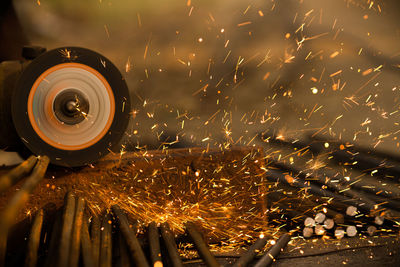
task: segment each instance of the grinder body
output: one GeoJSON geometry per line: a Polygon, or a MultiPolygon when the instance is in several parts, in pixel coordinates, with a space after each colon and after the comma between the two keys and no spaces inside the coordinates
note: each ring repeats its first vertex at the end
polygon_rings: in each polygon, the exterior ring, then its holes
{"type": "Polygon", "coordinates": [[[22,144],[16,131],[12,121],[11,106],[13,90],[20,75],[23,69],[23,63],[19,61],[5,61],[0,63],[0,149],[8,151],[17,151],[23,149],[22,144]]]}
{"type": "Polygon", "coordinates": [[[29,151],[34,154],[50,156],[52,164],[71,167],[80,166],[92,163],[113,150],[117,150],[118,145],[124,134],[130,118],[130,101],[129,92],[125,81],[118,69],[104,56],[91,50],[78,47],[61,47],[47,52],[41,47],[26,47],[23,53],[28,60],[22,61],[5,61],[0,63],[0,148],[5,150],[23,152],[29,151]]]}
{"type": "Polygon", "coordinates": [[[116,149],[128,125],[130,109],[130,101],[129,92],[125,81],[118,69],[104,56],[88,49],[77,47],[62,47],[46,52],[45,48],[32,46],[24,47],[28,42],[17,16],[11,0],[1,0],[0,5],[0,149],[19,152],[23,156],[28,154],[47,155],[53,164],[72,167],[90,164],[111,151],[116,149]]]}

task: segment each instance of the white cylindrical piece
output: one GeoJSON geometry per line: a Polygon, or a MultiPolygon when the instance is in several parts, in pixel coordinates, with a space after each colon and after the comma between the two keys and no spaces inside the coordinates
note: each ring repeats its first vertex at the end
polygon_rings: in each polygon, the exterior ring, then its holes
{"type": "Polygon", "coordinates": [[[312,227],[305,227],[303,230],[303,237],[305,238],[309,238],[313,235],[314,231],[312,227]]]}
{"type": "Polygon", "coordinates": [[[313,218],[309,217],[307,217],[304,222],[304,225],[307,227],[311,227],[315,226],[315,220],[313,218]]]}
{"type": "Polygon", "coordinates": [[[333,228],[335,224],[333,219],[329,219],[329,218],[325,220],[323,225],[325,229],[329,230],[333,228]]]}
{"type": "Polygon", "coordinates": [[[352,237],[356,236],[357,232],[357,230],[356,226],[350,225],[352,226],[347,226],[346,228],[346,232],[347,236],[352,237]]]}
{"type": "Polygon", "coordinates": [[[338,239],[342,239],[344,237],[345,233],[346,232],[342,229],[336,229],[335,232],[335,237],[338,239]]]}
{"type": "Polygon", "coordinates": [[[320,212],[321,213],[317,213],[315,217],[315,222],[321,224],[323,223],[326,218],[326,215],[325,214],[320,212]]]}
{"type": "Polygon", "coordinates": [[[383,225],[385,219],[383,218],[385,217],[379,216],[375,216],[374,223],[375,221],[375,224],[379,225],[383,225]]]}
{"type": "Polygon", "coordinates": [[[348,206],[346,210],[346,214],[349,216],[353,216],[352,217],[356,215],[357,215],[358,211],[356,207],[352,206],[348,206]]]}
{"type": "Polygon", "coordinates": [[[370,235],[368,236],[372,236],[376,233],[377,229],[375,226],[372,225],[367,228],[367,233],[370,235]]]}

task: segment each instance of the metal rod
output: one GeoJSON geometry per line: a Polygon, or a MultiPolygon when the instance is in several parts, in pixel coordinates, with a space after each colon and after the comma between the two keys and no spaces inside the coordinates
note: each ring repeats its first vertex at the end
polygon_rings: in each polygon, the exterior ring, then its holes
{"type": "MultiPolygon", "coordinates": [[[[299,174],[295,177],[301,178],[302,181],[310,183],[310,186],[315,186],[315,182],[316,180],[319,184],[327,186],[330,189],[345,196],[355,200],[361,205],[367,207],[371,212],[379,207],[378,203],[372,199],[372,196],[361,191],[352,190],[350,186],[343,186],[338,183],[334,182],[330,179],[326,179],[325,175],[317,175],[310,177],[305,173],[301,170],[295,168],[291,166],[284,165],[280,163],[275,163],[276,166],[287,171],[299,174]]],[[[388,198],[387,200],[389,203],[390,201],[388,198]]],[[[398,206],[397,204],[393,206],[398,206]]]]}
{"type": "MultiPolygon", "coordinates": [[[[385,212],[385,217],[390,220],[396,223],[400,220],[400,214],[399,210],[400,205],[399,201],[393,200],[387,198],[383,198],[375,195],[367,194],[363,192],[350,189],[347,187],[341,186],[336,183],[332,182],[331,180],[316,176],[315,178],[322,184],[326,185],[330,188],[337,192],[334,192],[320,189],[319,187],[310,181],[303,181],[303,183],[299,181],[295,180],[289,185],[294,185],[294,183],[296,187],[305,187],[309,188],[312,193],[321,195],[324,194],[334,198],[342,202],[342,203],[346,202],[350,203],[367,212],[367,215],[376,215],[377,211],[380,206],[380,203],[387,203],[387,206],[396,207],[396,211],[390,208],[384,208],[385,212]],[[309,183],[309,186],[305,185],[305,182],[309,183]],[[345,196],[339,195],[341,194],[345,196]]],[[[305,179],[304,174],[297,170],[290,167],[286,170],[295,172],[305,179]]],[[[355,214],[350,210],[355,208],[348,205],[346,212],[347,215],[354,216],[355,214]]],[[[275,173],[275,175],[284,175],[277,171],[273,170],[268,170],[275,173]]],[[[286,179],[279,179],[286,182],[287,183],[286,179]]]]}
{"type": "Polygon", "coordinates": [[[59,243],[62,226],[62,213],[63,211],[61,209],[56,212],[55,219],[53,224],[51,233],[49,246],[46,260],[44,266],[49,267],[55,266],[56,265],[56,261],[58,249],[58,245],[59,243]]]}
{"type": "Polygon", "coordinates": [[[344,215],[340,213],[329,208],[324,207],[324,212],[327,216],[328,217],[333,219],[334,223],[344,223],[344,215]]]}
{"type": "Polygon", "coordinates": [[[346,226],[346,233],[348,237],[353,237],[358,235],[358,233],[362,233],[364,237],[365,235],[372,236],[377,232],[377,227],[373,225],[370,225],[366,224],[362,225],[356,224],[358,225],[350,225],[346,226]]]}
{"type": "Polygon", "coordinates": [[[304,226],[303,233],[303,237],[305,238],[309,238],[313,235],[314,231],[312,227],[307,227],[309,226],[305,227],[304,226]]]}
{"type": "Polygon", "coordinates": [[[357,232],[358,232],[356,226],[352,225],[346,227],[346,232],[347,236],[352,237],[356,236],[357,232]]]}
{"type": "Polygon", "coordinates": [[[206,264],[207,266],[212,267],[219,267],[220,265],[210,251],[201,234],[197,230],[195,225],[191,222],[187,222],[186,224],[186,228],[187,232],[191,238],[199,254],[206,264]]]}
{"type": "Polygon", "coordinates": [[[400,197],[400,190],[397,185],[394,181],[390,181],[387,179],[382,180],[377,177],[366,174],[359,176],[363,178],[356,181],[349,181],[342,173],[334,171],[328,168],[324,167],[319,169],[313,170],[313,173],[318,176],[327,177],[336,180],[341,183],[347,184],[351,183],[351,187],[369,194],[370,195],[376,195],[378,194],[385,197],[392,198],[396,198],[400,197]]]}
{"type": "Polygon", "coordinates": [[[280,209],[284,210],[284,214],[285,216],[290,218],[292,222],[293,221],[296,221],[306,219],[308,215],[312,216],[311,212],[300,212],[299,210],[291,208],[290,206],[286,204],[283,200],[287,199],[287,196],[281,193],[277,192],[270,192],[266,197],[269,202],[271,202],[269,204],[272,208],[272,206],[276,206],[280,209]]]}
{"type": "Polygon", "coordinates": [[[58,254],[57,265],[61,267],[67,267],[69,263],[70,249],[72,231],[76,202],[74,195],[70,192],[67,192],[65,199],[64,210],[62,218],[62,226],[60,238],[60,242],[58,254]]]}
{"type": "Polygon", "coordinates": [[[370,224],[375,222],[376,224],[382,221],[384,221],[384,218],[380,216],[370,217],[364,216],[358,217],[356,216],[358,213],[357,209],[353,206],[349,206],[346,212],[346,214],[341,214],[342,217],[340,221],[336,220],[327,219],[325,220],[323,226],[324,224],[325,229],[329,230],[333,228],[336,225],[351,225],[355,224],[360,225],[370,224]]]}
{"type": "Polygon", "coordinates": [[[160,225],[161,234],[163,238],[165,246],[166,246],[168,253],[170,259],[172,263],[172,266],[177,267],[183,267],[183,264],[180,257],[175,241],[174,236],[168,224],[169,223],[164,223],[160,225]]]}
{"type": "Polygon", "coordinates": [[[82,225],[84,208],[85,208],[85,201],[83,198],[79,197],[76,204],[75,211],[74,221],[73,222],[72,237],[70,245],[69,266],[69,267],[73,267],[78,265],[80,252],[81,234],[82,225]]]}
{"type": "Polygon", "coordinates": [[[280,253],[282,249],[286,247],[287,243],[289,242],[291,238],[289,234],[284,234],[277,240],[276,244],[271,247],[262,257],[255,265],[254,267],[263,267],[270,266],[280,253]]]}
{"type": "Polygon", "coordinates": [[[18,213],[23,206],[28,200],[30,195],[37,185],[43,178],[47,169],[49,162],[49,158],[46,156],[41,156],[38,161],[33,170],[32,173],[26,180],[19,191],[12,197],[9,203],[5,209],[1,212],[0,217],[0,266],[3,266],[5,262],[5,256],[7,244],[7,240],[8,232],[9,228],[16,218],[18,213]]]}
{"type": "Polygon", "coordinates": [[[285,177],[285,174],[280,171],[276,170],[268,169],[268,172],[266,174],[266,178],[274,182],[282,182],[298,188],[304,188],[308,190],[312,193],[320,196],[334,198],[334,199],[343,203],[347,203],[350,205],[354,205],[368,213],[369,213],[376,208],[371,203],[362,201],[358,199],[352,199],[342,195],[333,192],[328,190],[324,190],[312,183],[306,184],[304,182],[294,179],[291,180],[291,182],[287,181],[285,177]]]}
{"type": "Polygon", "coordinates": [[[380,226],[383,225],[385,220],[384,217],[380,216],[376,216],[374,219],[374,222],[375,224],[380,226]]]}
{"type": "Polygon", "coordinates": [[[46,156],[42,156],[37,163],[32,173],[26,180],[19,191],[13,196],[7,207],[3,212],[3,215],[1,219],[2,222],[13,222],[18,212],[27,201],[30,195],[37,185],[43,178],[48,166],[49,162],[49,158],[46,156]]]}
{"type": "MultiPolygon", "coordinates": [[[[391,198],[393,197],[386,197],[378,195],[373,194],[369,194],[371,201],[372,199],[375,203],[379,203],[379,207],[380,205],[382,208],[394,210],[399,213],[400,209],[400,202],[398,198],[396,199],[391,198]]],[[[398,186],[399,185],[395,185],[394,187],[398,186]]]]}
{"type": "MultiPolygon", "coordinates": [[[[305,217],[306,216],[313,216],[313,211],[312,213],[311,209],[314,210],[315,206],[323,206],[323,213],[328,217],[332,218],[338,223],[343,223],[344,221],[343,216],[344,215],[330,208],[328,208],[328,206],[332,206],[332,203],[324,203],[324,205],[321,205],[322,203],[317,202],[311,198],[308,199],[309,204],[308,205],[313,207],[307,207],[302,209],[306,209],[305,213],[299,213],[300,219],[305,217]],[[301,217],[301,214],[305,215],[301,217]]],[[[277,204],[290,197],[290,195],[284,194],[278,191],[274,191],[276,192],[271,192],[267,195],[267,199],[268,199],[277,204]]],[[[280,187],[286,191],[291,192],[293,196],[295,196],[297,192],[293,192],[295,191],[295,187],[291,187],[290,185],[286,184],[280,184],[280,187]]],[[[345,210],[347,207],[347,205],[343,204],[342,205],[342,210],[345,210]]],[[[301,207],[297,205],[296,208],[298,209],[301,207]]],[[[292,208],[288,211],[293,211],[294,209],[292,208]]],[[[335,202],[336,204],[339,202],[335,202]]]]}
{"type": "Polygon", "coordinates": [[[136,236],[136,233],[130,228],[128,220],[126,216],[119,207],[118,205],[113,205],[112,210],[118,221],[120,229],[127,243],[129,249],[132,254],[132,256],[136,265],[142,267],[149,266],[143,251],[138,240],[136,236]]]}
{"type": "Polygon", "coordinates": [[[366,154],[366,150],[359,147],[347,147],[340,143],[336,142],[332,142],[320,136],[313,136],[314,141],[307,146],[305,142],[296,140],[290,141],[277,139],[276,136],[268,136],[262,140],[280,145],[289,146],[301,149],[307,148],[311,149],[315,153],[324,153],[328,152],[332,155],[334,160],[341,163],[352,162],[357,162],[357,164],[351,166],[357,168],[363,171],[375,169],[379,172],[375,175],[379,175],[382,177],[398,177],[400,173],[400,165],[395,161],[393,161],[393,157],[371,151],[366,154]],[[332,144],[328,147],[329,151],[325,148],[325,143],[332,144]],[[333,144],[334,149],[330,148],[333,144]],[[342,145],[343,149],[339,146],[342,145]]]}
{"type": "Polygon", "coordinates": [[[329,218],[325,220],[323,224],[324,228],[328,230],[334,229],[333,228],[335,225],[335,223],[333,219],[329,219],[329,218]]]}
{"type": "Polygon", "coordinates": [[[37,157],[32,155],[26,160],[20,164],[19,165],[0,177],[0,193],[4,192],[26,175],[29,174],[32,169],[36,163],[37,161],[37,157]]]}
{"type": "MultiPolygon", "coordinates": [[[[342,210],[345,209],[347,214],[339,213],[331,209],[327,209],[324,204],[323,212],[318,213],[314,219],[313,212],[307,207],[302,207],[301,205],[297,205],[294,209],[290,207],[291,203],[287,204],[288,200],[289,202],[288,196],[277,191],[268,194],[266,198],[272,201],[275,205],[284,210],[284,215],[287,216],[293,220],[293,218],[298,219],[304,219],[304,227],[314,227],[316,223],[321,224],[325,221],[326,217],[330,217],[334,219],[334,222],[328,221],[329,224],[325,225],[325,229],[329,229],[329,227],[334,227],[334,224],[342,224],[346,222],[349,224],[354,224],[356,220],[361,220],[370,224],[371,218],[365,216],[361,218],[351,217],[357,215],[358,211],[356,207],[343,204],[337,205],[340,203],[336,201],[334,206],[333,203],[325,203],[326,205],[335,207],[339,206],[342,210]]],[[[319,205],[311,199],[309,204],[315,205],[319,205]]],[[[288,188],[285,190],[291,191],[294,189],[292,188],[288,188]]],[[[285,188],[289,185],[281,184],[285,188]]],[[[319,232],[322,233],[322,229],[319,229],[319,232]]],[[[306,231],[308,234],[308,228],[306,231]]]]}
{"type": "Polygon", "coordinates": [[[346,141],[340,140],[328,140],[325,136],[321,135],[317,135],[313,137],[309,136],[314,140],[319,141],[325,143],[325,142],[329,143],[329,146],[335,145],[334,146],[339,148],[342,144],[344,148],[349,149],[356,151],[361,152],[364,154],[383,159],[388,159],[392,161],[395,161],[400,163],[400,159],[399,155],[395,154],[392,154],[388,152],[381,151],[374,149],[370,149],[364,146],[362,146],[358,144],[350,144],[350,146],[348,146],[346,141]]]}
{"type": "MultiPolygon", "coordinates": [[[[295,209],[291,208],[283,201],[289,197],[278,192],[272,192],[267,195],[267,198],[272,200],[279,208],[284,209],[284,214],[290,218],[300,219],[304,218],[304,227],[313,227],[317,223],[321,224],[325,221],[328,220],[329,224],[327,227],[334,226],[334,220],[338,221],[340,223],[344,223],[344,215],[328,209],[324,206],[324,212],[320,212],[315,215],[315,218],[312,218],[314,212],[307,208],[302,207],[298,204],[295,209]],[[329,219],[327,219],[328,216],[332,216],[335,220],[329,219]]],[[[309,201],[314,205],[316,203],[309,201]]],[[[305,230],[307,233],[308,229],[305,230]]],[[[327,229],[329,228],[324,227],[327,229]]]]}
{"type": "Polygon", "coordinates": [[[35,216],[31,230],[30,236],[29,238],[27,250],[27,254],[25,260],[25,266],[28,267],[32,267],[36,266],[38,254],[38,250],[40,242],[41,233],[43,222],[44,213],[42,209],[40,210],[39,210],[35,216]]]}
{"type": "Polygon", "coordinates": [[[320,212],[316,214],[314,218],[315,222],[319,224],[321,224],[325,221],[326,217],[327,216],[323,213],[320,212]]]}
{"type": "Polygon", "coordinates": [[[105,214],[102,221],[101,241],[100,246],[100,251],[99,266],[102,267],[111,267],[112,265],[112,223],[110,214],[105,214]]]}
{"type": "Polygon", "coordinates": [[[267,238],[263,236],[259,238],[254,243],[233,265],[233,267],[246,267],[266,245],[268,240],[267,239],[267,238]]]}
{"type": "Polygon", "coordinates": [[[357,164],[352,165],[353,168],[357,168],[362,171],[375,169],[378,172],[375,174],[384,177],[390,176],[391,177],[398,177],[400,174],[400,167],[398,163],[393,161],[387,157],[383,158],[377,155],[371,155],[371,153],[366,153],[359,149],[353,147],[347,147],[342,144],[329,141],[320,136],[317,142],[312,143],[310,147],[312,150],[319,153],[326,150],[323,144],[327,142],[334,145],[334,148],[329,148],[334,160],[341,163],[350,162],[357,162],[357,164]],[[342,148],[339,146],[342,145],[342,148]]]}
{"type": "Polygon", "coordinates": [[[148,226],[148,236],[150,251],[150,256],[153,267],[162,267],[163,265],[160,245],[159,230],[155,222],[151,222],[148,226]]]}
{"type": "MultiPolygon", "coordinates": [[[[326,141],[337,149],[333,152],[330,144],[329,151],[333,154],[336,161],[341,162],[345,161],[358,162],[354,167],[361,169],[362,171],[376,169],[377,173],[373,176],[366,174],[361,181],[361,179],[352,185],[353,187],[370,194],[378,194],[387,197],[395,198],[400,197],[400,190],[396,185],[393,178],[398,177],[398,175],[394,175],[400,173],[400,168],[398,163],[386,160],[391,157],[383,154],[377,156],[382,158],[379,160],[372,158],[376,155],[375,151],[370,151],[366,154],[363,148],[351,146],[351,154],[345,151],[350,149],[350,148],[340,149],[340,144],[326,140],[321,137],[315,137],[314,139],[319,140],[319,142],[307,145],[303,142],[297,141],[287,141],[276,139],[276,136],[271,136],[265,140],[283,146],[289,146],[300,149],[310,148],[313,151],[319,153],[322,151],[326,150],[325,145],[326,141]],[[387,178],[384,181],[377,180],[377,177],[387,178]],[[385,176],[387,171],[392,175],[385,176]],[[384,169],[381,165],[385,165],[384,169]],[[361,163],[363,167],[360,166],[361,163]]],[[[338,172],[334,172],[326,168],[315,170],[312,172],[329,177],[333,177],[340,181],[345,181],[343,175],[338,172]]],[[[286,165],[282,163],[277,163],[282,165],[284,169],[286,165]]]]}
{"type": "MultiPolygon", "coordinates": [[[[341,225],[345,223],[348,224],[354,224],[355,222],[372,223],[373,220],[375,220],[375,224],[378,224],[384,221],[384,218],[380,216],[370,217],[362,216],[364,217],[354,217],[359,213],[356,207],[349,205],[351,206],[347,206],[346,212],[347,213],[343,214],[331,209],[327,209],[324,205],[323,212],[318,213],[315,217],[315,219],[308,217],[305,219],[304,224],[306,227],[310,227],[315,226],[315,222],[316,223],[322,224],[323,215],[325,215],[325,219],[323,220],[323,224],[325,229],[329,230],[333,228],[337,224],[341,225]]],[[[330,203],[324,203],[330,206],[330,203]]]]}
{"type": "Polygon", "coordinates": [[[98,266],[99,265],[100,253],[101,232],[101,227],[99,217],[96,216],[92,218],[91,227],[91,231],[92,251],[94,263],[94,266],[98,266]]]}
{"type": "Polygon", "coordinates": [[[336,230],[335,228],[334,234],[337,239],[342,239],[345,235],[345,230],[344,230],[341,228],[337,228],[336,230]]]}
{"type": "Polygon", "coordinates": [[[315,225],[316,224],[314,219],[310,217],[307,217],[304,221],[304,226],[307,227],[314,227],[315,225]]]}
{"type": "Polygon", "coordinates": [[[371,210],[375,210],[380,206],[379,203],[385,203],[391,204],[386,206],[392,207],[396,207],[394,208],[400,209],[400,204],[398,201],[392,200],[388,198],[382,198],[373,194],[369,194],[364,191],[357,191],[352,189],[348,186],[341,186],[340,184],[336,183],[329,179],[325,179],[325,177],[313,176],[313,178],[317,179],[320,183],[325,185],[329,188],[348,197],[353,199],[357,199],[366,205],[371,210]]]}
{"type": "Polygon", "coordinates": [[[338,201],[331,201],[317,202],[314,200],[310,198],[311,199],[309,200],[313,202],[315,206],[319,205],[322,207],[323,213],[327,215],[329,217],[334,219],[336,224],[337,223],[344,223],[346,217],[352,217],[360,213],[359,212],[357,208],[357,207],[338,201]]]}
{"type": "Polygon", "coordinates": [[[87,218],[84,217],[82,221],[81,234],[81,243],[82,251],[83,265],[86,267],[95,267],[95,264],[93,256],[92,246],[90,238],[88,226],[88,222],[87,218]]]}
{"type": "MultiPolygon", "coordinates": [[[[327,214],[322,212],[318,212],[314,217],[305,217],[308,216],[312,216],[313,212],[309,209],[302,211],[301,208],[304,210],[301,206],[297,205],[296,210],[287,206],[283,203],[278,201],[274,203],[284,210],[284,214],[293,220],[294,215],[296,219],[301,218],[305,218],[304,220],[303,237],[308,238],[312,236],[314,231],[315,226],[315,233],[318,235],[324,234],[325,230],[324,229],[328,230],[333,228],[335,224],[334,220],[327,218],[327,214]]],[[[336,219],[344,222],[344,215],[330,211],[331,216],[332,214],[336,219]]],[[[284,200],[288,196],[282,195],[279,200],[284,200]]],[[[274,195],[270,193],[267,197],[274,195]]],[[[326,213],[328,211],[325,207],[326,213]]]]}
{"type": "Polygon", "coordinates": [[[372,226],[368,226],[366,232],[367,232],[369,236],[373,236],[377,231],[377,228],[375,226],[371,225],[372,226]]]}
{"type": "Polygon", "coordinates": [[[116,252],[118,259],[117,264],[115,265],[122,267],[128,267],[132,265],[130,260],[130,256],[129,254],[127,245],[122,233],[120,232],[122,231],[118,231],[117,236],[117,246],[116,252]]]}
{"type": "Polygon", "coordinates": [[[357,207],[351,205],[347,207],[346,211],[346,215],[347,215],[351,217],[353,217],[358,214],[358,210],[357,207]]]}

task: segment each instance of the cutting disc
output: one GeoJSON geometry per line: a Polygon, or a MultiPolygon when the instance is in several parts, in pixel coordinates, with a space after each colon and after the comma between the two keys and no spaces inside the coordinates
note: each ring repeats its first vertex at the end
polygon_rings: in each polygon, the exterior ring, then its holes
{"type": "Polygon", "coordinates": [[[12,102],[12,115],[14,124],[18,134],[23,142],[29,150],[38,155],[48,155],[53,164],[65,166],[81,166],[95,161],[116,147],[123,135],[129,121],[130,101],[128,89],[125,81],[118,69],[105,57],[91,50],[75,47],[63,47],[46,52],[31,62],[22,73],[14,92],[12,102]]]}

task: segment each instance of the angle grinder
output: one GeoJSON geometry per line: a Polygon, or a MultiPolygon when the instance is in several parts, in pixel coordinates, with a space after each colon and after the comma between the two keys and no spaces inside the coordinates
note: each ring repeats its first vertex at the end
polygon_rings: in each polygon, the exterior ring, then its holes
{"type": "Polygon", "coordinates": [[[77,47],[63,47],[47,51],[40,47],[26,47],[22,50],[25,61],[5,61],[0,63],[0,148],[19,152],[28,150],[37,155],[48,155],[52,164],[72,167],[85,165],[94,162],[116,148],[124,134],[129,121],[130,111],[130,99],[127,85],[123,77],[115,65],[103,55],[88,49],[77,47]]]}

